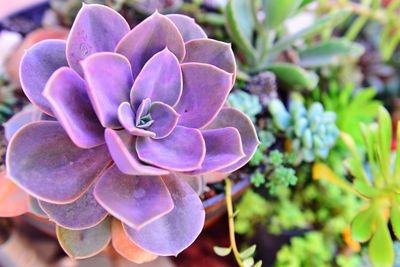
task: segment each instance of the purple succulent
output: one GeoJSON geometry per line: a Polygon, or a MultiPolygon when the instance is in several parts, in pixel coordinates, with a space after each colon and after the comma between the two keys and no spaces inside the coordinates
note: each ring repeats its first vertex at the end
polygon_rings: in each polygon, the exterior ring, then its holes
{"type": "MultiPolygon", "coordinates": [[[[201,199],[188,183],[188,177],[204,177],[209,182],[216,182],[246,164],[254,153],[259,144],[253,124],[242,112],[226,106],[225,102],[234,82],[236,69],[234,56],[229,44],[209,39],[193,19],[182,15],[162,15],[156,12],[131,30],[124,18],[108,7],[97,5],[83,5],[73,25],[67,41],[51,40],[43,41],[27,51],[21,63],[20,74],[23,90],[32,103],[43,113],[41,117],[19,129],[28,120],[26,111],[9,122],[7,134],[11,138],[7,152],[7,172],[11,180],[37,200],[47,216],[57,224],[59,239],[64,248],[76,257],[91,256],[93,251],[73,252],[70,244],[77,241],[76,231],[86,231],[89,237],[101,230],[105,236],[121,232],[117,223],[110,233],[110,215],[121,222],[128,239],[115,236],[115,240],[129,240],[132,250],[153,255],[176,255],[191,244],[202,230],[205,214],[201,199]],[[73,229],[69,236],[64,234],[73,229]]],[[[113,240],[113,246],[122,254],[119,242],[113,240]]],[[[104,237],[100,243],[111,240],[104,237]]],[[[135,256],[125,256],[135,261],[135,256]]]]}

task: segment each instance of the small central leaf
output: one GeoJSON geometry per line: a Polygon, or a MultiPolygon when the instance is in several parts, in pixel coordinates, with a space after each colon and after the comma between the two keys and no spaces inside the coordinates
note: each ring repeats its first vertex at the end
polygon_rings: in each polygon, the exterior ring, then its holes
{"type": "Polygon", "coordinates": [[[137,126],[138,128],[145,129],[151,126],[154,122],[154,121],[151,116],[152,115],[149,114],[145,115],[141,117],[139,122],[137,126]]]}

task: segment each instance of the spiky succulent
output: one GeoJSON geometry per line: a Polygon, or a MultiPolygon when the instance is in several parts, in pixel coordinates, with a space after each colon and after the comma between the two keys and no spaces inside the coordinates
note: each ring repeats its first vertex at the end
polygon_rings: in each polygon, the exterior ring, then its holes
{"type": "Polygon", "coordinates": [[[302,160],[307,162],[311,162],[318,158],[325,159],[328,155],[330,150],[336,142],[339,132],[335,123],[336,119],[336,115],[334,112],[326,111],[320,103],[316,102],[311,105],[308,110],[306,108],[302,102],[294,100],[289,103],[289,112],[280,100],[275,99],[270,102],[269,108],[273,121],[274,125],[279,131],[283,131],[285,135],[291,142],[291,150],[294,152],[298,152],[298,162],[302,160]]]}
{"type": "Polygon", "coordinates": [[[191,244],[202,230],[205,216],[203,206],[196,192],[189,186],[187,177],[204,177],[210,183],[225,177],[248,162],[259,144],[253,124],[241,111],[224,106],[234,81],[236,66],[230,45],[210,39],[192,19],[181,15],[163,15],[155,13],[131,30],[124,18],[108,7],[97,5],[84,5],[78,14],[67,41],[53,40],[43,41],[27,51],[21,63],[20,74],[23,90],[32,103],[45,114],[19,129],[30,113],[16,116],[7,124],[10,141],[7,152],[6,168],[9,179],[39,202],[46,215],[57,224],[58,238],[65,251],[75,258],[89,257],[102,250],[111,238],[114,248],[124,256],[136,262],[148,261],[159,255],[176,255],[191,244]]]}

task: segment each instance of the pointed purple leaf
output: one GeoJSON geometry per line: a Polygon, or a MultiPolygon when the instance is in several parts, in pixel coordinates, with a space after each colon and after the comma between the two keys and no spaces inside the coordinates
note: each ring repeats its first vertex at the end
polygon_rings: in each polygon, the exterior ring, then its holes
{"type": "Polygon", "coordinates": [[[163,179],[171,194],[174,204],[174,209],[166,215],[138,230],[133,229],[126,225],[124,226],[129,238],[136,244],[143,249],[152,253],[163,256],[175,256],[192,244],[200,233],[204,225],[205,213],[201,200],[193,189],[183,180],[173,175],[163,176],[163,179]]]}
{"type": "Polygon", "coordinates": [[[131,91],[131,103],[133,107],[137,109],[144,99],[149,98],[153,101],[159,101],[167,104],[173,106],[177,103],[182,93],[182,75],[179,62],[174,55],[167,49],[165,49],[153,56],[146,64],[135,81],[131,91]]]}
{"type": "Polygon", "coordinates": [[[241,137],[239,132],[236,128],[228,127],[224,128],[209,130],[202,130],[203,137],[205,141],[206,147],[206,156],[201,168],[200,168],[189,173],[192,175],[199,175],[208,173],[224,168],[233,164],[237,162],[245,156],[242,146],[241,137]]]}
{"type": "Polygon", "coordinates": [[[12,180],[31,195],[41,200],[57,204],[63,204],[70,203],[79,198],[88,189],[95,179],[102,171],[111,160],[105,145],[90,149],[81,149],[74,145],[62,127],[58,122],[48,121],[42,121],[29,124],[22,128],[15,134],[10,143],[7,151],[6,162],[8,174],[12,180]]]}
{"type": "Polygon", "coordinates": [[[133,77],[136,78],[143,67],[150,58],[167,47],[176,56],[177,60],[182,62],[185,52],[183,39],[174,23],[165,16],[155,12],[154,14],[146,19],[129,32],[120,42],[117,46],[116,52],[126,56],[129,60],[132,66],[133,73],[133,77]]]}
{"type": "Polygon", "coordinates": [[[80,74],[83,74],[80,62],[87,57],[98,52],[112,52],[120,40],[129,32],[130,28],[128,24],[122,16],[112,9],[106,6],[94,4],[90,5],[83,4],[83,5],[76,17],[75,21],[71,29],[67,42],[67,49],[66,53],[69,65],[80,74]]]}
{"type": "Polygon", "coordinates": [[[118,117],[121,124],[125,129],[127,131],[131,134],[137,136],[141,136],[156,137],[155,133],[152,132],[147,130],[141,129],[136,127],[135,122],[135,114],[131,106],[128,102],[122,102],[118,109],[118,117]]]}
{"type": "Polygon", "coordinates": [[[204,63],[213,65],[230,73],[234,75],[232,82],[234,82],[236,73],[236,63],[234,54],[230,44],[210,39],[195,39],[197,40],[192,40],[185,44],[186,53],[183,62],[187,63],[192,62],[204,63]]]}
{"type": "Polygon", "coordinates": [[[157,140],[147,137],[138,137],[136,143],[136,148],[139,158],[143,161],[149,164],[165,169],[175,171],[189,171],[194,170],[200,167],[205,157],[205,143],[200,131],[196,129],[177,126],[167,138],[157,140]]]}
{"type": "Polygon", "coordinates": [[[96,200],[93,194],[94,186],[92,186],[87,192],[74,202],[67,204],[62,205],[54,204],[43,201],[39,202],[41,207],[45,213],[49,216],[50,220],[56,222],[56,224],[68,229],[75,230],[80,230],[87,229],[93,227],[98,224],[105,219],[108,213],[96,200]]]}
{"type": "Polygon", "coordinates": [[[187,42],[193,39],[206,39],[207,37],[206,33],[203,30],[195,21],[193,18],[184,15],[178,14],[171,14],[166,16],[173,22],[180,32],[183,38],[184,42],[187,42]]]}
{"type": "Polygon", "coordinates": [[[135,147],[136,141],[136,137],[131,135],[124,131],[116,131],[109,129],[105,129],[105,139],[110,153],[115,163],[122,172],[126,174],[135,175],[156,175],[156,176],[168,174],[169,172],[165,170],[143,164],[138,158],[135,147]]]}
{"type": "Polygon", "coordinates": [[[121,173],[118,168],[114,165],[104,173],[100,177],[96,184],[94,193],[97,200],[109,213],[130,227],[138,229],[154,221],[168,213],[173,209],[173,202],[170,194],[168,190],[160,176],[134,176],[121,173]]]}
{"type": "Polygon", "coordinates": [[[161,139],[167,137],[174,129],[178,122],[179,118],[179,114],[172,108],[168,105],[161,102],[153,102],[150,111],[151,118],[155,121],[148,129],[150,131],[156,133],[155,139],[161,139]]]}
{"type": "Polygon", "coordinates": [[[49,78],[57,69],[64,66],[69,66],[65,54],[66,45],[65,41],[59,40],[46,40],[41,42],[40,42],[27,50],[21,61],[20,68],[20,75],[21,85],[25,94],[34,105],[42,111],[50,115],[52,115],[51,107],[48,101],[43,97],[42,93],[49,78]]]}
{"type": "MultiPolygon", "coordinates": [[[[232,108],[223,108],[215,119],[207,128],[210,129],[215,129],[227,127],[232,127],[236,128],[239,132],[241,137],[243,149],[245,156],[237,162],[229,166],[218,171],[220,174],[225,175],[233,172],[245,165],[253,156],[259,144],[260,144],[257,135],[255,128],[253,124],[249,118],[242,112],[236,109],[232,108]]],[[[207,181],[209,182],[213,182],[217,181],[210,176],[207,181]]],[[[214,176],[219,178],[223,176],[218,175],[214,176]]]]}
{"type": "Polygon", "coordinates": [[[199,63],[187,63],[182,64],[183,78],[183,93],[175,109],[181,116],[178,124],[183,126],[195,128],[202,128],[211,122],[222,108],[232,87],[232,75],[212,65],[199,63]]]}
{"type": "Polygon", "coordinates": [[[50,78],[43,93],[43,94],[50,103],[52,107],[53,112],[73,142],[78,146],[82,148],[91,148],[100,145],[104,143],[104,129],[98,120],[94,112],[87,94],[85,82],[77,73],[70,68],[62,67],[55,72],[50,78]]]}
{"type": "Polygon", "coordinates": [[[94,54],[82,61],[82,66],[88,87],[88,93],[95,111],[100,121],[104,127],[118,128],[120,126],[118,118],[118,107],[123,102],[129,101],[129,95],[130,89],[133,83],[130,64],[126,58],[119,54],[107,52],[94,54]]]}

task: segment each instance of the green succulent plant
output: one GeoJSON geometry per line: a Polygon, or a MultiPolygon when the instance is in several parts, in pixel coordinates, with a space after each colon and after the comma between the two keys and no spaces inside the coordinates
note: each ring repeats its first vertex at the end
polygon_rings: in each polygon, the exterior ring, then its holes
{"type": "Polygon", "coordinates": [[[6,83],[5,79],[4,79],[0,77],[0,124],[1,124],[7,120],[13,113],[13,108],[12,110],[13,105],[18,101],[14,95],[15,86],[6,83]]]}
{"type": "MultiPolygon", "coordinates": [[[[390,115],[385,108],[380,107],[378,114],[378,122],[367,125],[362,123],[360,128],[364,139],[364,146],[367,151],[368,161],[368,166],[364,165],[363,157],[359,154],[354,140],[348,134],[341,134],[342,138],[351,152],[351,156],[346,162],[350,172],[354,178],[351,184],[346,179],[339,177],[328,167],[321,163],[314,165],[313,174],[314,177],[328,180],[362,198],[365,205],[354,218],[351,226],[353,239],[362,242],[369,242],[368,251],[372,264],[376,267],[388,267],[393,265],[395,259],[393,243],[388,225],[389,221],[396,237],[400,239],[400,146],[397,146],[397,151],[395,156],[393,157],[391,149],[392,143],[392,124],[390,115]]],[[[400,142],[400,128],[398,125],[397,130],[397,142],[400,142]]]]}
{"type": "Polygon", "coordinates": [[[312,162],[318,159],[326,159],[330,150],[335,144],[339,132],[336,126],[336,113],[329,111],[325,111],[321,103],[315,102],[307,109],[302,102],[295,100],[291,101],[289,105],[289,112],[285,107],[283,103],[280,100],[276,99],[269,104],[269,110],[272,116],[273,124],[276,130],[284,133],[285,137],[290,140],[291,144],[290,147],[291,151],[297,155],[297,163],[303,161],[308,162],[312,162]]]}
{"type": "Polygon", "coordinates": [[[255,123],[256,119],[256,115],[257,115],[262,111],[262,107],[258,96],[250,94],[242,90],[236,90],[230,94],[228,98],[228,102],[231,106],[236,108],[242,111],[243,112],[255,123]]]}

